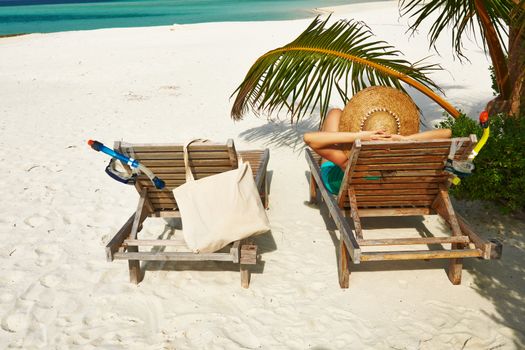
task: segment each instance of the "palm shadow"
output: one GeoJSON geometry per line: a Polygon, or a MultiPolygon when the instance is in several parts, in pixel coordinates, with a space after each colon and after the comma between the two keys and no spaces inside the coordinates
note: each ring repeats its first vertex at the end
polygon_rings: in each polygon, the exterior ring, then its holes
{"type": "Polygon", "coordinates": [[[503,253],[500,260],[483,260],[469,259],[465,261],[465,266],[473,276],[473,288],[481,295],[491,301],[495,307],[496,313],[492,313],[486,310],[480,311],[496,322],[510,328],[514,331],[514,341],[517,348],[525,348],[525,301],[524,297],[525,291],[525,221],[501,214],[494,205],[480,202],[453,201],[457,212],[465,218],[471,225],[475,232],[485,239],[497,238],[503,245],[503,253]]]}

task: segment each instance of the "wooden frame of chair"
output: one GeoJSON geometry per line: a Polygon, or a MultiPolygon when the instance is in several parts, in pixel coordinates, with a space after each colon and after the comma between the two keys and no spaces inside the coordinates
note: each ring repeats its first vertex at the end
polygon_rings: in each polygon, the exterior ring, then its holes
{"type": "Polygon", "coordinates": [[[338,229],[341,237],[338,250],[339,280],[341,288],[348,288],[350,271],[349,267],[350,261],[356,264],[367,261],[449,259],[448,277],[453,284],[461,284],[462,258],[473,257],[484,259],[499,259],[501,252],[501,243],[484,240],[474,232],[466,220],[454,212],[448,193],[450,175],[444,171],[444,161],[448,158],[450,149],[453,142],[461,146],[455,151],[454,160],[466,160],[477,141],[474,134],[468,138],[422,141],[370,141],[362,142],[358,140],[353,144],[349,154],[349,160],[338,196],[331,194],[323,184],[319,165],[321,159],[309,149],[306,150],[306,158],[310,168],[310,203],[316,203],[318,191],[338,229]],[[394,238],[374,239],[364,239],[360,217],[430,215],[439,214],[451,228],[452,235],[448,237],[394,238]],[[429,245],[432,244],[450,244],[452,249],[424,250],[365,251],[361,248],[368,246],[388,246],[429,245]],[[353,230],[345,218],[351,217],[354,225],[353,230]]]}
{"type": "MultiPolygon", "coordinates": [[[[128,144],[117,141],[114,146],[115,150],[137,159],[165,181],[166,187],[161,190],[156,189],[145,175],[141,174],[137,177],[135,186],[140,196],[136,210],[106,246],[107,261],[120,260],[128,260],[130,279],[132,283],[138,284],[141,279],[140,261],[227,261],[239,264],[242,287],[248,288],[250,279],[250,266],[257,263],[257,246],[249,239],[234,242],[220,252],[196,254],[188,250],[183,241],[165,239],[151,240],[139,239],[138,235],[146,218],[151,217],[178,218],[180,214],[171,190],[185,182],[182,144],[128,144]],[[186,248],[186,251],[169,252],[141,252],[138,248],[146,246],[166,247],[175,246],[186,248]]],[[[257,150],[235,151],[233,140],[229,139],[226,143],[194,142],[188,148],[191,168],[196,179],[237,168],[238,156],[251,165],[255,179],[264,207],[268,208],[268,187],[266,173],[269,156],[269,149],[257,150]]]]}

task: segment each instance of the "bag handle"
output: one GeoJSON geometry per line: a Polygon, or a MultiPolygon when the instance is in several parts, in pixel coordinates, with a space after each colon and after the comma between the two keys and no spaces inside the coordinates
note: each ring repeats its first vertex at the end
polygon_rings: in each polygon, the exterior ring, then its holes
{"type": "MultiPolygon", "coordinates": [[[[199,138],[197,139],[193,139],[185,143],[183,147],[184,158],[185,172],[186,182],[193,181],[195,180],[193,174],[189,165],[189,159],[188,148],[191,143],[196,142],[207,142],[210,140],[208,139],[203,139],[199,138]]],[[[244,161],[240,155],[237,155],[238,166],[239,170],[244,165],[244,161]]],[[[245,172],[246,172],[246,169],[242,169],[244,170],[240,173],[238,177],[238,182],[243,177],[245,172]]]]}
{"type": "Polygon", "coordinates": [[[194,177],[190,168],[189,163],[188,147],[191,143],[200,141],[201,142],[206,142],[210,140],[206,139],[203,139],[199,138],[197,139],[193,139],[185,143],[183,147],[184,158],[185,172],[186,182],[193,181],[194,181],[194,177]]]}

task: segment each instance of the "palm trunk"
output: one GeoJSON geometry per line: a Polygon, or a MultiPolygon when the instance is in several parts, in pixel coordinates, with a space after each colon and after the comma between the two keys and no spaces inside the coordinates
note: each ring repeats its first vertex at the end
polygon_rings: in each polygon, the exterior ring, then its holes
{"type": "Polygon", "coordinates": [[[508,68],[504,53],[498,38],[496,31],[492,22],[491,22],[485,6],[482,0],[475,0],[475,6],[477,14],[483,29],[483,34],[486,41],[494,70],[500,94],[499,99],[504,100],[509,100],[511,93],[511,85],[509,79],[509,75],[508,68]]]}
{"type": "Polygon", "coordinates": [[[512,91],[509,100],[509,115],[517,116],[525,116],[525,25],[521,24],[516,25],[511,25],[509,39],[509,58],[508,62],[509,66],[509,78],[512,91]]]}

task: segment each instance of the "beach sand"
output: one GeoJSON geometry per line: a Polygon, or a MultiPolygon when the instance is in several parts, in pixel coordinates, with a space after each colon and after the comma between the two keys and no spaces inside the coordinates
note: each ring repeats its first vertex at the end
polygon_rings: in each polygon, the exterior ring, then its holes
{"type": "MultiPolygon", "coordinates": [[[[301,134],[318,126],[317,115],[291,126],[286,117],[272,122],[249,115],[237,124],[230,119],[231,95],[257,57],[290,41],[308,25],[311,19],[279,22],[217,23],[24,35],[0,39],[0,158],[4,171],[0,181],[2,200],[0,206],[0,348],[39,349],[495,349],[519,349],[525,346],[524,224],[479,203],[455,203],[459,210],[484,238],[496,237],[504,242],[503,258],[498,261],[466,260],[461,285],[453,287],[445,274],[446,261],[373,263],[352,267],[349,290],[339,289],[335,245],[339,236],[324,207],[308,206],[308,183],[301,134]],[[234,138],[237,148],[270,147],[270,210],[271,233],[257,238],[261,253],[260,269],[252,275],[250,289],[241,289],[239,274],[234,265],[200,264],[147,263],[144,280],[138,285],[129,284],[126,261],[106,262],[104,246],[136,208],[138,197],[134,188],[117,183],[103,173],[108,158],[89,149],[85,141],[93,138],[110,145],[117,139],[132,142],[182,142],[196,136],[219,141],[234,138]]],[[[475,117],[491,97],[488,60],[475,43],[466,43],[470,63],[462,64],[451,57],[448,39],[439,42],[440,54],[431,58],[448,70],[433,75],[451,103],[475,117]]],[[[425,32],[409,38],[405,19],[399,19],[395,1],[337,7],[333,18],[353,18],[366,21],[376,35],[404,52],[410,61],[429,56],[425,32]]],[[[365,234],[417,235],[428,231],[440,236],[449,232],[443,221],[431,216],[419,218],[365,220],[365,234]]],[[[410,91],[429,125],[443,117],[441,109],[417,92],[410,91]]],[[[143,236],[156,237],[169,229],[162,219],[146,221],[143,236]]]]}

